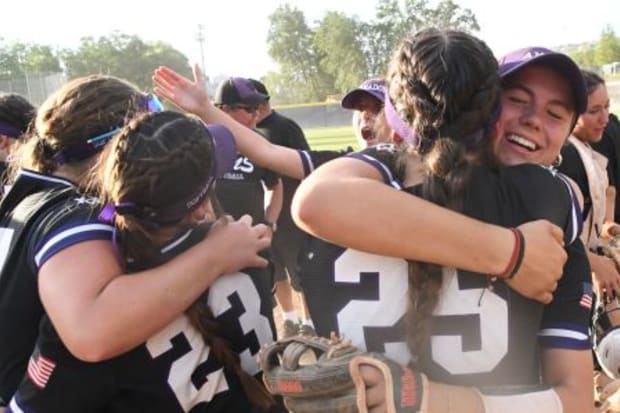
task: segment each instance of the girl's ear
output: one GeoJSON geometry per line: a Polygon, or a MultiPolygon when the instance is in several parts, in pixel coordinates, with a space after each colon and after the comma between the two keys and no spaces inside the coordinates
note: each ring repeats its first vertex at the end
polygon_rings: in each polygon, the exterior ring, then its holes
{"type": "Polygon", "coordinates": [[[209,197],[206,197],[204,201],[199,205],[191,211],[190,215],[193,222],[197,223],[206,222],[212,222],[216,219],[214,211],[210,201],[209,197]]]}

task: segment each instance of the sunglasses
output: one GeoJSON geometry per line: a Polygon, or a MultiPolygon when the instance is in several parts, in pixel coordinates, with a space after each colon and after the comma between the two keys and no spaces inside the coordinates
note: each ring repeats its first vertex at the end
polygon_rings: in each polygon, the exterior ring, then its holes
{"type": "Polygon", "coordinates": [[[236,105],[231,105],[230,107],[234,110],[240,109],[245,111],[248,113],[253,113],[257,111],[257,106],[236,105]]]}

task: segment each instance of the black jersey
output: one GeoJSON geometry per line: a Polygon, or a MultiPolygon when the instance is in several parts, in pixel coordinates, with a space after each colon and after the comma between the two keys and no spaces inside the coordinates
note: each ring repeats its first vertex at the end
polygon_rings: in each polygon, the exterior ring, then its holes
{"type": "MultiPolygon", "coordinates": [[[[520,296],[501,281],[496,281],[490,290],[488,276],[454,269],[444,269],[442,291],[432,321],[431,351],[419,361],[425,373],[433,380],[461,385],[534,384],[539,382],[540,364],[536,355],[540,345],[549,348],[587,349],[590,345],[588,331],[591,285],[588,262],[582,244],[577,238],[580,230],[579,211],[575,209],[569,186],[552,171],[533,165],[495,170],[481,169],[474,172],[473,180],[464,200],[466,214],[485,221],[506,226],[516,226],[534,219],[547,218],[565,230],[570,257],[552,303],[546,306],[520,296]]],[[[404,341],[403,317],[407,306],[407,263],[403,260],[378,256],[335,246],[325,246],[325,251],[307,254],[303,284],[317,332],[338,331],[362,348],[383,352],[401,362],[410,359],[404,341]],[[321,305],[328,303],[329,311],[322,310],[316,295],[320,288],[321,305]]],[[[400,178],[393,146],[369,148],[361,154],[350,155],[376,166],[387,184],[397,185],[400,178]]],[[[407,191],[417,195],[419,188],[412,188],[407,191]]]]}
{"type": "Polygon", "coordinates": [[[592,148],[605,156],[608,160],[607,170],[610,184],[616,188],[616,206],[614,222],[620,222],[620,135],[620,122],[615,114],[609,113],[609,121],[604,131],[600,141],[591,143],[592,148]]]}
{"type": "Polygon", "coordinates": [[[346,149],[340,150],[322,150],[318,151],[308,150],[299,150],[298,153],[300,157],[303,170],[303,176],[307,177],[310,173],[323,164],[334,159],[338,158],[353,152],[353,148],[347,147],[346,149]]]}
{"type": "MultiPolygon", "coordinates": [[[[10,406],[13,412],[32,412],[61,411],[68,412],[99,411],[124,413],[133,412],[210,412],[247,411],[251,408],[235,375],[225,369],[214,356],[198,331],[191,325],[187,316],[183,315],[152,336],[142,345],[118,357],[98,363],[86,363],[77,359],[65,348],[48,317],[43,318],[35,352],[31,357],[27,376],[22,382],[10,406]]],[[[208,303],[218,323],[222,335],[240,355],[242,366],[248,373],[257,375],[260,371],[256,358],[261,345],[274,341],[274,330],[269,296],[271,283],[261,270],[249,270],[217,278],[208,291],[208,303]]],[[[169,259],[203,239],[206,233],[206,226],[184,232],[163,248],[164,260],[169,259]]],[[[47,251],[56,251],[62,247],[56,245],[57,236],[44,241],[47,251]]],[[[132,262],[130,270],[141,270],[140,266],[132,262]]],[[[93,210],[84,205],[83,210],[93,210]]],[[[79,214],[74,210],[69,215],[79,214]]]]}
{"type": "Polygon", "coordinates": [[[35,257],[37,253],[35,242],[45,226],[54,207],[76,196],[75,186],[70,182],[61,178],[39,174],[32,171],[22,170],[0,204],[0,333],[3,338],[0,342],[0,397],[6,401],[10,400],[25,372],[36,340],[39,323],[44,311],[39,298],[35,257]]]}
{"type": "MultiPolygon", "coordinates": [[[[282,178],[283,194],[282,209],[277,221],[277,230],[273,235],[271,252],[275,268],[275,279],[280,280],[286,277],[285,268],[293,279],[297,279],[297,259],[300,248],[305,238],[305,233],[294,224],[290,211],[290,207],[293,196],[300,182],[299,180],[284,176],[282,178]]],[[[258,124],[257,128],[271,143],[299,150],[309,150],[309,146],[306,140],[302,129],[295,121],[273,110],[269,115],[258,124]]]]}
{"type": "Polygon", "coordinates": [[[278,181],[278,176],[273,172],[256,165],[246,157],[239,155],[234,163],[233,170],[226,173],[223,177],[218,179],[216,183],[215,189],[217,197],[226,213],[232,215],[235,219],[239,219],[243,214],[249,214],[253,219],[254,223],[264,222],[264,212],[265,208],[263,183],[269,189],[274,187],[278,181]]]}
{"type": "Polygon", "coordinates": [[[561,152],[563,160],[558,169],[564,174],[572,179],[578,186],[584,198],[583,219],[587,216],[592,207],[592,202],[588,180],[583,162],[577,150],[571,142],[563,146],[561,152]]]}
{"type": "MultiPolygon", "coordinates": [[[[409,353],[405,341],[404,320],[407,298],[407,262],[402,259],[379,256],[341,247],[314,237],[310,237],[301,252],[299,262],[301,283],[303,287],[308,308],[318,335],[327,336],[333,331],[342,334],[362,349],[386,354],[391,358],[404,364],[409,361],[409,353]]],[[[341,151],[299,151],[306,176],[324,163],[351,153],[352,148],[341,151]]],[[[388,169],[384,172],[389,175],[388,181],[398,184],[388,169]]]]}

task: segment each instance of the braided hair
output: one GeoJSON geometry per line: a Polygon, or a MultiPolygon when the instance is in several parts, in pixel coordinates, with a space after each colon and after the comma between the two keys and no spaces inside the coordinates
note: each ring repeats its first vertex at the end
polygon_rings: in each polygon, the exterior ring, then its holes
{"type": "MultiPolygon", "coordinates": [[[[213,156],[213,144],[203,123],[180,113],[166,111],[139,115],[128,123],[105,149],[95,170],[95,180],[98,184],[101,198],[106,203],[119,204],[128,200],[146,210],[156,211],[168,208],[180,199],[185,199],[209,180],[213,156]]],[[[131,212],[116,215],[114,219],[119,251],[125,262],[132,259],[144,266],[151,267],[161,265],[166,258],[159,252],[162,244],[159,230],[168,228],[185,229],[195,225],[188,222],[187,212],[174,218],[168,217],[166,224],[154,222],[146,215],[131,212]]],[[[241,368],[239,355],[231,349],[227,340],[220,335],[217,322],[207,303],[207,294],[206,291],[185,311],[193,327],[197,329],[219,362],[229,371],[237,376],[250,402],[262,408],[268,408],[272,403],[272,398],[261,383],[241,368]]]]}
{"type": "MultiPolygon", "coordinates": [[[[473,168],[480,163],[490,162],[486,139],[499,111],[500,85],[497,63],[491,51],[484,42],[464,32],[431,28],[406,37],[395,52],[388,69],[389,94],[398,113],[420,138],[419,152],[424,162],[426,172],[422,187],[422,197],[435,203],[458,211],[462,210],[465,191],[469,183],[473,168]]],[[[437,304],[442,281],[442,271],[440,266],[410,261],[409,266],[409,308],[407,319],[409,348],[415,357],[428,350],[432,313],[437,304]]]]}
{"type": "Polygon", "coordinates": [[[144,96],[137,87],[119,78],[101,75],[92,75],[71,80],[47,98],[38,110],[33,122],[32,135],[25,144],[18,148],[15,157],[18,161],[15,168],[27,168],[43,173],[53,174],[59,166],[53,158],[56,153],[72,146],[85,144],[88,139],[122,126],[127,120],[137,113],[145,110],[144,103],[144,96]]]}

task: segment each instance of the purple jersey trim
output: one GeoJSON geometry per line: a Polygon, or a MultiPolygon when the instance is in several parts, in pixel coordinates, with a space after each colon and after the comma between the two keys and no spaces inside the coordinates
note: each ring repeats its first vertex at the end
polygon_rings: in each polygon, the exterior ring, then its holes
{"type": "Polygon", "coordinates": [[[591,341],[588,326],[577,324],[562,322],[550,323],[544,326],[541,329],[538,334],[538,339],[541,346],[545,348],[585,349],[591,348],[591,341]]]}
{"type": "Polygon", "coordinates": [[[11,400],[9,404],[6,409],[6,413],[26,413],[21,409],[16,400],[17,395],[15,395],[11,400]]]}
{"type": "Polygon", "coordinates": [[[359,153],[350,153],[345,156],[362,161],[366,163],[371,166],[378,171],[381,175],[384,183],[393,187],[397,189],[402,189],[402,185],[393,175],[388,167],[380,161],[372,157],[365,154],[359,153]]]}
{"type": "Polygon", "coordinates": [[[91,223],[63,229],[52,234],[41,241],[35,251],[34,259],[36,268],[40,268],[47,260],[60,251],[77,243],[94,240],[111,240],[112,238],[114,227],[106,224],[98,223],[91,223]]]}
{"type": "Polygon", "coordinates": [[[303,150],[299,150],[297,151],[300,156],[303,169],[303,173],[304,177],[306,177],[314,170],[314,166],[310,155],[307,151],[303,150]]]}

